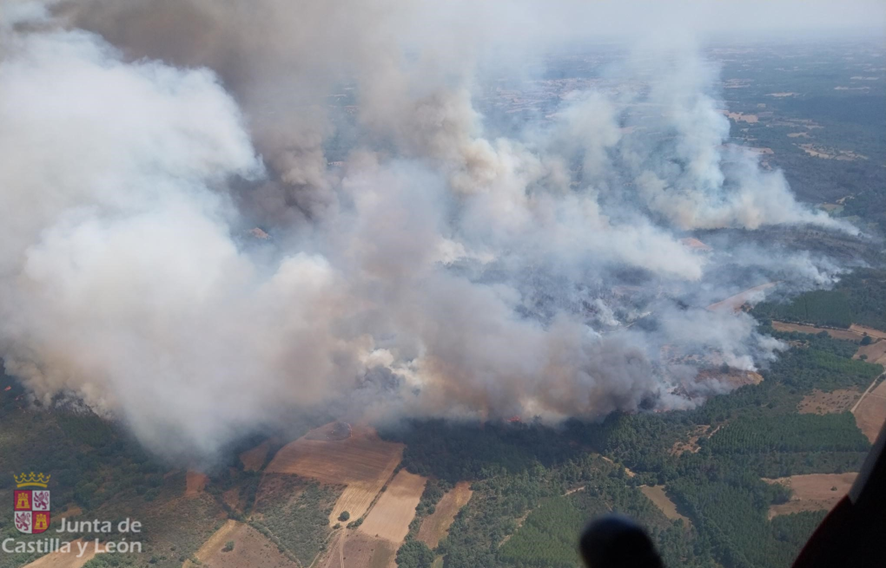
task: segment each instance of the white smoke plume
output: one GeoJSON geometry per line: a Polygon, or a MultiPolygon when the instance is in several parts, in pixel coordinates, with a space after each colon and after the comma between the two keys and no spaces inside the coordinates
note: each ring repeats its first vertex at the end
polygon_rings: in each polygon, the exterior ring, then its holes
{"type": "MultiPolygon", "coordinates": [[[[781,250],[758,263],[752,248],[699,253],[680,240],[694,229],[755,229],[775,225],[842,227],[796,202],[780,172],[762,171],[755,157],[727,145],[729,124],[715,95],[716,70],[688,50],[671,51],[651,67],[627,61],[621,69],[635,87],[571,93],[551,119],[513,136],[497,135],[475,104],[497,40],[526,25],[521,54],[558,36],[551,22],[532,29],[533,5],[521,2],[506,18],[468,18],[465,5],[439,9],[421,2],[320,2],[172,0],[121,2],[85,0],[73,2],[4,2],[0,30],[0,350],[8,372],[17,376],[45,403],[60,393],[79,397],[95,410],[124,420],[147,446],[166,455],[211,455],[222,443],[294,410],[334,409],[348,416],[390,420],[400,416],[598,418],[613,410],[688,408],[723,386],[704,382],[686,362],[703,353],[743,370],[770,359],[781,345],[757,334],[750,316],[707,310],[697,299],[715,301],[740,290],[740,284],[717,281],[724,268],[739,266],[759,277],[820,285],[831,281],[839,268],[807,254],[781,250]],[[326,154],[335,140],[344,156],[331,165],[326,154]],[[248,232],[258,222],[272,237],[258,240],[248,232]]],[[[511,50],[500,68],[510,73],[519,57],[511,50]]]]}

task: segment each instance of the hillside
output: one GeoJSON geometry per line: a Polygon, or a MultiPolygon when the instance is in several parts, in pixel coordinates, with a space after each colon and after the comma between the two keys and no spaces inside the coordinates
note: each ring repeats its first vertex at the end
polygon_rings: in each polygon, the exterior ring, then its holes
{"type": "MultiPolygon", "coordinates": [[[[836,494],[813,481],[856,471],[870,446],[840,395],[858,400],[884,368],[855,358],[859,343],[813,333],[767,331],[794,345],[777,363],[762,371],[763,381],[714,398],[695,410],[659,413],[613,414],[600,424],[569,421],[560,430],[533,423],[452,423],[419,420],[378,434],[366,426],[332,422],[286,444],[253,438],[230,450],[230,463],[202,476],[162,464],[138,448],[119,427],[88,413],[56,409],[49,411],[26,409],[20,385],[6,376],[2,396],[1,470],[51,472],[54,510],[75,518],[134,518],[144,522],[144,555],[98,555],[84,564],[88,568],[110,565],[164,567],[209,565],[328,566],[428,567],[437,559],[445,567],[577,566],[574,539],[588,518],[609,511],[622,511],[642,521],[652,532],[669,566],[787,566],[826,509],[849,486],[841,482],[836,494]],[[833,413],[820,408],[829,391],[839,393],[833,413]],[[821,401],[816,412],[808,412],[810,395],[821,401]]],[[[1,555],[0,566],[12,568],[34,561],[38,555],[1,555]]],[[[10,499],[11,477],[0,486],[0,500],[10,499]]],[[[16,530],[0,519],[0,531],[9,536],[16,530]]]]}

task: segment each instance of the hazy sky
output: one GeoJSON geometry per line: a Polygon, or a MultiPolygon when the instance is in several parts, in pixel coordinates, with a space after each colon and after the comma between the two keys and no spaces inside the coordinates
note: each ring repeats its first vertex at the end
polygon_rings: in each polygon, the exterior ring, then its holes
{"type": "MultiPolygon", "coordinates": [[[[886,3],[881,0],[686,0],[617,2],[613,0],[563,2],[566,7],[575,11],[576,18],[570,18],[570,22],[580,22],[578,29],[603,33],[623,32],[628,33],[643,33],[667,31],[691,30],[704,33],[739,32],[772,32],[785,31],[798,32],[850,29],[866,29],[883,32],[886,21],[886,3]]],[[[525,2],[529,6],[535,2],[525,2]]]]}

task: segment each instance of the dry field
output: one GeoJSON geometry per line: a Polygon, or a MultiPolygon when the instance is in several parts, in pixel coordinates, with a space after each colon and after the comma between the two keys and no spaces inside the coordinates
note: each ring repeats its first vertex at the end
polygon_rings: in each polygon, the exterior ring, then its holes
{"type": "Polygon", "coordinates": [[[863,334],[852,330],[852,327],[848,330],[828,329],[820,328],[813,326],[783,322],[772,320],[772,326],[776,331],[787,332],[797,332],[809,334],[816,334],[825,331],[833,338],[854,341],[862,340],[863,334]]]}
{"type": "Polygon", "coordinates": [[[881,364],[886,366],[886,340],[880,340],[865,346],[860,346],[853,358],[857,359],[864,355],[865,355],[868,362],[881,364]]]}
{"type": "Polygon", "coordinates": [[[185,496],[190,497],[194,497],[203,492],[208,481],[208,477],[204,474],[198,472],[188,471],[186,475],[186,487],[185,496]]]}
{"type": "Polygon", "coordinates": [[[330,523],[335,523],[341,512],[348,511],[353,521],[362,516],[390,477],[402,457],[404,445],[382,441],[372,428],[354,426],[347,438],[339,440],[310,439],[310,437],[324,437],[314,431],[282,448],[267,467],[266,473],[294,474],[315,479],[326,484],[347,486],[337,502],[330,516],[330,523]]]}
{"type": "Polygon", "coordinates": [[[94,540],[90,543],[82,557],[76,558],[80,551],[79,547],[76,543],[81,542],[82,538],[72,541],[72,551],[69,553],[55,552],[44,556],[31,563],[27,564],[22,568],[81,568],[96,555],[94,540]]]}
{"type": "Polygon", "coordinates": [[[723,110],[719,112],[721,112],[734,121],[738,122],[757,123],[759,120],[759,116],[752,114],[745,114],[740,112],[736,113],[723,110]]]}
{"type": "Polygon", "coordinates": [[[342,530],[331,540],[328,554],[315,566],[319,568],[396,568],[395,558],[397,546],[387,541],[367,536],[356,531],[346,531],[342,530]]]}
{"type": "Polygon", "coordinates": [[[807,154],[814,157],[824,159],[834,159],[840,161],[868,160],[867,156],[862,155],[851,151],[826,148],[810,143],[806,144],[799,144],[799,147],[807,154]]]}
{"type": "Polygon", "coordinates": [[[266,440],[255,447],[240,454],[239,458],[243,464],[246,471],[256,471],[260,469],[264,463],[270,450],[271,444],[271,440],[266,440]]]}
{"type": "Polygon", "coordinates": [[[740,310],[748,301],[763,297],[764,291],[775,286],[777,282],[770,282],[750,288],[714,304],[709,305],[707,309],[711,311],[730,310],[736,312],[740,310]]]}
{"type": "Polygon", "coordinates": [[[840,474],[816,474],[798,475],[782,478],[763,480],[768,483],[780,483],[792,489],[793,493],[790,501],[783,504],[770,506],[769,518],[779,515],[795,513],[805,511],[830,510],[849,490],[857,475],[856,473],[844,473],[840,474]]]}
{"type": "Polygon", "coordinates": [[[858,399],[861,394],[858,389],[853,388],[851,389],[840,389],[830,392],[826,392],[815,389],[813,392],[805,396],[798,404],[798,412],[802,414],[817,414],[822,415],[832,413],[841,413],[849,410],[858,399]]]}
{"type": "Polygon", "coordinates": [[[876,388],[866,394],[857,406],[852,410],[859,428],[867,437],[873,444],[886,419],[886,381],[882,381],[876,388]]]}
{"type": "Polygon", "coordinates": [[[852,324],[849,329],[859,334],[860,335],[864,335],[865,333],[873,338],[886,339],[886,332],[876,329],[868,327],[855,324],[852,324]]]}
{"type": "Polygon", "coordinates": [[[388,540],[399,546],[407,534],[426,483],[426,478],[408,472],[404,469],[398,472],[371,510],[358,530],[366,535],[388,540]]]}
{"type": "Polygon", "coordinates": [[[677,510],[676,506],[666,494],[662,485],[650,486],[644,485],[640,487],[641,492],[660,509],[663,514],[670,520],[682,519],[686,526],[691,525],[691,521],[686,517],[680,514],[677,510]]]}
{"type": "MultiPolygon", "coordinates": [[[[229,520],[206,541],[196,553],[195,557],[204,565],[214,568],[232,568],[251,567],[260,568],[297,568],[298,564],[294,562],[279,552],[278,547],[260,533],[248,525],[231,520],[229,520]],[[228,541],[234,541],[234,550],[226,552],[222,550],[228,541]]],[[[189,568],[194,565],[189,561],[185,561],[182,568],[189,568]]]]}
{"type": "Polygon", "coordinates": [[[445,494],[437,505],[434,513],[426,517],[422,521],[417,538],[433,550],[447,533],[460,509],[470,501],[472,494],[469,482],[463,481],[456,484],[454,488],[445,494]]]}

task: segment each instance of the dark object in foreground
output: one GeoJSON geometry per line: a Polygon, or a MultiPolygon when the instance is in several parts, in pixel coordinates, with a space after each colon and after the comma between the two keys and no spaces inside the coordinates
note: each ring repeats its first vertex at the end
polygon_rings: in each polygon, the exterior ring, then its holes
{"type": "Polygon", "coordinates": [[[584,531],[580,541],[580,551],[585,564],[590,568],[663,568],[663,564],[649,536],[642,527],[629,518],[619,515],[609,515],[592,521],[584,531]]]}

